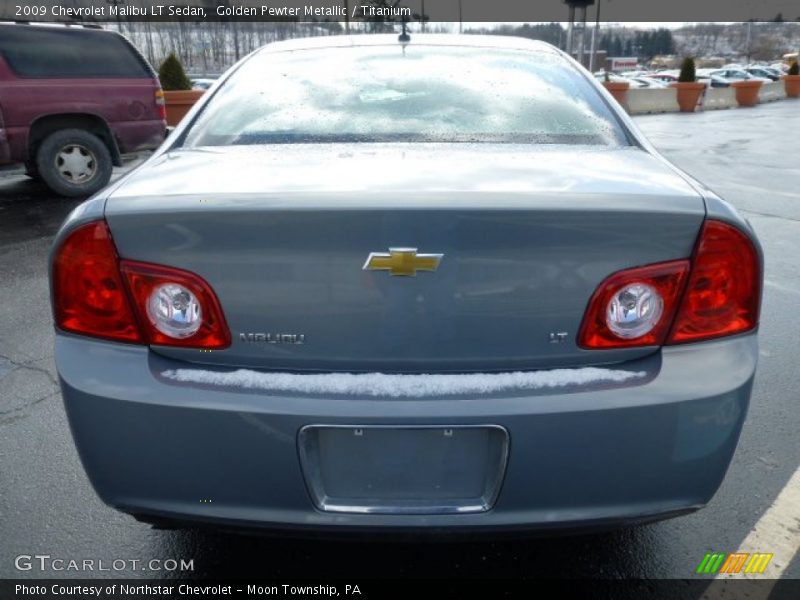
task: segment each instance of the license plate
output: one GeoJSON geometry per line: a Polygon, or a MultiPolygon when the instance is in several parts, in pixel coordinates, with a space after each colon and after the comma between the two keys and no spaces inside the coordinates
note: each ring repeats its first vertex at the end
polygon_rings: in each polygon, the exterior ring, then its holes
{"type": "Polygon", "coordinates": [[[301,460],[305,478],[313,499],[319,509],[336,512],[429,514],[476,512],[489,510],[494,503],[504,474],[508,451],[508,434],[502,426],[475,426],[434,427],[334,426],[307,426],[302,431],[299,439],[301,460]]]}

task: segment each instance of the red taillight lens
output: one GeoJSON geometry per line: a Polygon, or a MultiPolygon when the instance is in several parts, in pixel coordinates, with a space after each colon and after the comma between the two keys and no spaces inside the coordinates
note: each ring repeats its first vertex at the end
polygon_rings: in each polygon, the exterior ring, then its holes
{"type": "Polygon", "coordinates": [[[662,263],[631,269],[614,274],[601,283],[590,301],[578,338],[579,346],[589,349],[628,347],[684,343],[705,340],[750,331],[758,325],[761,293],[760,261],[756,247],[746,234],[733,226],[719,221],[707,220],[703,225],[692,259],[662,263]]]}
{"type": "Polygon", "coordinates": [[[209,284],[195,274],[168,267],[131,261],[120,261],[106,221],[94,221],[78,228],[68,235],[57,251],[53,264],[53,299],[56,325],[65,331],[125,342],[210,349],[220,349],[230,345],[230,334],[217,298],[209,284]]]}
{"type": "Polygon", "coordinates": [[[613,274],[601,283],[590,300],[578,338],[578,345],[588,349],[659,345],[663,344],[672,322],[689,269],[689,260],[678,260],[629,269],[613,274]]]}
{"type": "Polygon", "coordinates": [[[59,249],[53,264],[53,289],[55,321],[57,326],[66,331],[128,342],[143,343],[142,337],[117,267],[117,253],[105,221],[96,221],[79,227],[66,238],[59,249]]]}
{"type": "Polygon", "coordinates": [[[217,298],[209,284],[193,273],[158,265],[122,260],[120,268],[127,282],[146,337],[151,344],[211,349],[225,348],[230,345],[230,334],[217,298]]]}
{"type": "Polygon", "coordinates": [[[745,234],[733,226],[719,221],[708,220],[704,225],[693,257],[690,278],[675,323],[667,343],[672,344],[696,341],[740,333],[754,329],[758,323],[761,293],[760,260],[755,246],[745,234]]]}
{"type": "Polygon", "coordinates": [[[157,117],[161,120],[166,120],[166,107],[165,96],[163,90],[159,88],[155,91],[154,98],[154,102],[156,107],[156,111],[157,117]]]}

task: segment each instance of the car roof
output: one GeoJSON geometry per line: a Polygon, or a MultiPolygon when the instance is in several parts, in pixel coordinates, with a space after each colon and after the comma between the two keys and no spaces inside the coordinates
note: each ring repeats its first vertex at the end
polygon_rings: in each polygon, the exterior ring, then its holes
{"type": "MultiPolygon", "coordinates": [[[[412,46],[419,45],[444,47],[449,46],[520,50],[557,55],[562,54],[553,46],[541,41],[511,36],[447,34],[431,34],[411,33],[409,42],[404,45],[412,46]]],[[[397,34],[363,34],[357,35],[332,36],[301,38],[270,43],[258,50],[258,54],[301,50],[352,47],[401,45],[397,34]]]]}

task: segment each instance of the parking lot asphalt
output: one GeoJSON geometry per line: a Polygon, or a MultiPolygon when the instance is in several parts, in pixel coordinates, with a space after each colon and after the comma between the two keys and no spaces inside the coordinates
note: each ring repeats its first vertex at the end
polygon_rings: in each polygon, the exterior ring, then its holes
{"type": "MultiPolygon", "coordinates": [[[[562,536],[526,539],[399,542],[278,539],[198,531],[180,532],[154,530],[103,505],[93,492],[74,447],[56,383],[46,265],[53,233],[78,201],[55,198],[39,185],[15,172],[0,172],[0,578],[116,576],[141,577],[409,577],[602,577],[691,578],[706,551],[735,552],[787,484],[800,463],[797,427],[800,422],[800,173],[800,137],[796,134],[800,101],[785,101],[749,109],[637,117],[639,127],[668,158],[707,184],[742,211],[756,228],[765,249],[766,277],[761,330],[761,358],[749,414],[734,462],[720,490],[707,508],[691,515],[634,529],[603,534],[562,536]],[[67,559],[139,560],[164,559],[193,560],[193,572],[123,570],[107,572],[16,570],[15,557],[38,554],[67,559]]],[[[785,549],[772,560],[785,577],[800,578],[800,560],[785,549]]],[[[796,511],[782,529],[779,523],[774,535],[796,539],[800,516],[796,511]]]]}

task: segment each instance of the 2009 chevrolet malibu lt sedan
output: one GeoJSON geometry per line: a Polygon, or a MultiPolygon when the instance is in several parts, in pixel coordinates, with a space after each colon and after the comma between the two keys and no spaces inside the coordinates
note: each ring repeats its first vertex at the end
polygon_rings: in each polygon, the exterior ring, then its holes
{"type": "Polygon", "coordinates": [[[92,484],[103,501],[146,522],[318,530],[519,530],[637,523],[698,510],[715,494],[731,461],[747,410],[757,359],[757,329],[762,282],[762,252],[750,226],[723,200],[659,156],[610,96],[575,62],[549,45],[508,38],[417,35],[405,44],[392,35],[273,43],[229,70],[147,163],[80,206],[64,223],[52,250],[51,274],[58,374],[74,439],[92,484]]]}

